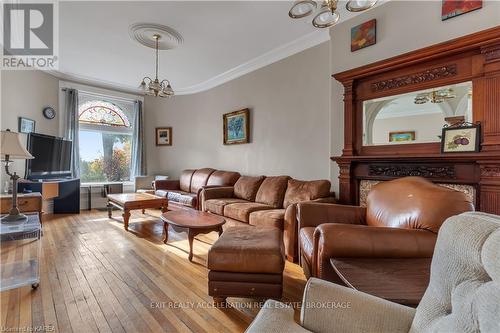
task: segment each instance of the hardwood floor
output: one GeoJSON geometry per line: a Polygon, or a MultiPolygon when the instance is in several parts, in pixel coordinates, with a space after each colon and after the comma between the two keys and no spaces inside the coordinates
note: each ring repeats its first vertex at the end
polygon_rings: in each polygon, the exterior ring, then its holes
{"type": "MultiPolygon", "coordinates": [[[[212,307],[212,298],[207,295],[207,280],[206,257],[208,249],[217,237],[217,233],[197,236],[194,243],[194,255],[192,264],[187,259],[189,248],[186,235],[169,231],[169,245],[161,243],[163,227],[158,217],[161,212],[149,209],[145,215],[133,211],[128,232],[124,230],[120,213],[114,212],[114,219],[108,219],[106,211],[83,212],[79,215],[49,215],[44,218],[42,243],[41,276],[40,286],[34,291],[30,286],[1,292],[1,331],[12,331],[22,329],[44,330],[51,332],[243,332],[258,312],[259,300],[228,298],[232,308],[220,309],[212,307]]],[[[300,302],[306,281],[300,267],[286,262],[283,302],[300,302]]]]}

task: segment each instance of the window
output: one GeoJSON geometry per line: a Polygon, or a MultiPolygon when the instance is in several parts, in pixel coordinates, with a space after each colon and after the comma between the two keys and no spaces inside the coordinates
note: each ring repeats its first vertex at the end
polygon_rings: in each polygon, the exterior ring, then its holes
{"type": "Polygon", "coordinates": [[[81,181],[86,183],[99,182],[121,182],[130,180],[131,151],[133,131],[133,102],[114,101],[80,93],[79,100],[79,140],[81,181]]]}

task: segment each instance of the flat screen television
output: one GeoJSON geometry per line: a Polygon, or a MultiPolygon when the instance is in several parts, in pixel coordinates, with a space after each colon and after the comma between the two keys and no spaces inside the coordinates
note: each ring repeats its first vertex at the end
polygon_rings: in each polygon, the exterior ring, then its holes
{"type": "Polygon", "coordinates": [[[34,133],[30,133],[28,136],[27,149],[34,157],[34,159],[27,160],[26,173],[26,178],[32,179],[57,178],[69,177],[71,174],[71,158],[72,142],[58,137],[34,133]]]}

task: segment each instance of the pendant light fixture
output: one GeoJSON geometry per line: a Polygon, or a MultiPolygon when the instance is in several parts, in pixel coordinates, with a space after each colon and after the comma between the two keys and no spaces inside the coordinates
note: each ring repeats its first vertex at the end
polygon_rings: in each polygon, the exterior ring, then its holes
{"type": "MultiPolygon", "coordinates": [[[[340,20],[340,15],[337,10],[338,0],[323,0],[319,10],[313,18],[312,23],[316,28],[327,28],[336,24],[340,20]]],[[[314,13],[317,9],[318,5],[316,1],[312,0],[297,0],[292,6],[288,14],[292,19],[298,19],[306,17],[314,13]]],[[[346,10],[353,12],[359,12],[367,10],[371,8],[376,4],[378,0],[349,0],[346,5],[346,10]]]]}
{"type": "Polygon", "coordinates": [[[158,34],[154,34],[153,38],[155,41],[155,78],[154,80],[147,76],[143,78],[140,84],[140,88],[146,95],[158,97],[170,97],[174,96],[174,91],[171,86],[170,81],[166,79],[160,81],[158,77],[159,63],[159,41],[162,37],[158,34]]]}

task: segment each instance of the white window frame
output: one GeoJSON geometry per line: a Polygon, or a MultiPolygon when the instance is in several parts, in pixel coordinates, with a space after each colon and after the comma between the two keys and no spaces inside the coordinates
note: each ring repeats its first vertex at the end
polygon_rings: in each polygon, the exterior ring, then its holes
{"type": "MultiPolygon", "coordinates": [[[[84,84],[60,80],[59,85],[59,137],[65,137],[65,125],[67,118],[67,116],[64,111],[66,108],[65,106],[64,89],[75,89],[84,94],[89,95],[93,95],[97,98],[106,98],[131,102],[138,100],[144,103],[144,96],[128,93],[115,91],[110,89],[100,88],[84,84]]],[[[91,124],[80,124],[80,129],[94,131],[103,132],[101,128],[90,129],[91,124]]],[[[121,132],[109,125],[110,129],[105,129],[111,133],[120,134],[120,133],[127,134],[131,132],[121,132]]],[[[133,186],[134,182],[135,181],[132,180],[123,182],[124,186],[127,187],[133,186]]],[[[107,184],[112,182],[101,182],[103,183],[96,182],[91,185],[107,184]]],[[[82,183],[81,186],[84,186],[88,183],[82,183]]],[[[122,131],[127,129],[121,128],[122,131]]]]}

